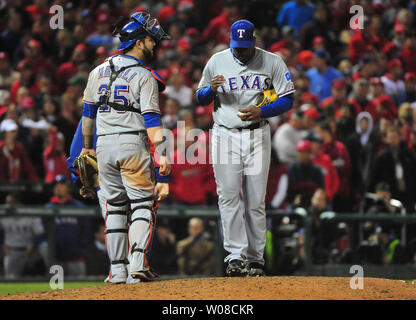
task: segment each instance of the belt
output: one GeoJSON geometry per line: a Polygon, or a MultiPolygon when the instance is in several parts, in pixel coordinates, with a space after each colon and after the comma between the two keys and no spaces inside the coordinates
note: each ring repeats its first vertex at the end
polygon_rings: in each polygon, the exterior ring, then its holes
{"type": "Polygon", "coordinates": [[[269,123],[268,120],[262,120],[262,121],[255,123],[245,127],[229,128],[225,126],[221,125],[218,126],[220,126],[230,130],[234,130],[233,129],[241,131],[246,129],[247,130],[254,130],[260,128],[269,123]]]}
{"type": "Polygon", "coordinates": [[[98,136],[106,136],[119,134],[120,135],[128,134],[133,135],[138,135],[142,133],[144,133],[147,131],[132,131],[128,132],[122,132],[118,133],[106,134],[102,134],[98,136]]]}

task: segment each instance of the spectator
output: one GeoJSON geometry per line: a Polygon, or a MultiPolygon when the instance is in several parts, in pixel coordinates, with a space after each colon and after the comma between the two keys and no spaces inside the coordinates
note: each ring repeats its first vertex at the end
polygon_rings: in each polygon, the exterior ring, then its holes
{"type": "MultiPolygon", "coordinates": [[[[393,262],[397,262],[404,263],[411,259],[407,257],[407,253],[399,243],[400,241],[401,226],[397,224],[386,222],[376,222],[376,223],[368,221],[365,225],[366,228],[373,228],[373,234],[369,236],[368,243],[371,244],[378,244],[381,248],[384,254],[383,261],[385,264],[393,262]]],[[[375,188],[376,193],[372,204],[366,212],[370,214],[398,214],[401,212],[401,208],[397,206],[393,206],[390,201],[391,199],[391,194],[389,184],[380,181],[375,188]]]]}
{"type": "Polygon", "coordinates": [[[402,51],[405,41],[406,37],[406,29],[403,25],[399,24],[395,24],[397,25],[394,28],[394,36],[392,40],[392,41],[386,43],[382,49],[381,52],[387,55],[388,58],[391,59],[397,58],[398,54],[402,51]]]}
{"type": "MultiPolygon", "coordinates": [[[[368,99],[369,89],[369,83],[366,79],[362,78],[360,78],[354,82],[352,95],[351,93],[350,98],[350,99],[354,101],[359,107],[356,108],[360,111],[355,114],[357,114],[362,111],[366,111],[372,114],[372,112],[377,109],[373,101],[372,101],[368,99]]],[[[375,122],[378,118],[372,118],[375,122]]]]}
{"type": "MultiPolygon", "coordinates": [[[[4,275],[6,279],[15,279],[23,276],[36,275],[45,275],[47,245],[45,241],[45,231],[42,222],[40,218],[22,217],[7,217],[0,219],[0,227],[4,234],[3,253],[4,251],[4,275]],[[41,255],[43,253],[43,259],[41,255]]],[[[20,195],[16,193],[6,195],[6,205],[12,207],[18,206],[22,204],[20,195]]]]}
{"type": "Polygon", "coordinates": [[[325,264],[329,262],[330,250],[331,252],[330,243],[334,240],[336,235],[334,231],[333,223],[323,222],[320,218],[321,214],[327,211],[330,211],[330,206],[328,203],[327,195],[323,189],[317,189],[314,193],[311,200],[311,206],[309,207],[308,214],[312,219],[312,230],[311,230],[313,242],[312,244],[312,255],[313,263],[320,264],[325,264]]]}
{"type": "Polygon", "coordinates": [[[109,53],[113,50],[114,43],[114,39],[110,32],[110,17],[106,13],[102,13],[98,15],[96,27],[96,31],[87,38],[86,42],[91,46],[96,49],[101,46],[104,46],[109,53]]]}
{"type": "MultiPolygon", "coordinates": [[[[336,36],[335,32],[331,27],[330,19],[331,17],[329,9],[324,2],[318,2],[315,7],[314,15],[314,19],[304,25],[301,31],[301,43],[302,49],[307,50],[317,50],[313,46],[317,37],[320,37],[321,43],[324,43],[330,54],[334,57],[337,52],[336,44],[337,44],[336,36]]],[[[325,47],[321,47],[320,49],[325,49],[325,47]]]]}
{"type": "Polygon", "coordinates": [[[330,157],[321,151],[322,140],[316,133],[312,132],[304,139],[310,141],[311,147],[311,158],[312,162],[320,168],[324,178],[326,195],[328,203],[332,203],[334,195],[338,192],[340,182],[338,174],[334,166],[333,165],[330,157]]]}
{"type": "Polygon", "coordinates": [[[404,77],[405,81],[406,95],[405,101],[411,103],[412,103],[416,102],[416,74],[411,72],[407,72],[404,77]]]}
{"type": "Polygon", "coordinates": [[[0,52],[0,89],[2,89],[9,90],[11,86],[14,82],[18,81],[20,76],[18,72],[12,70],[9,57],[8,57],[7,53],[3,52],[0,52]]]}
{"type": "Polygon", "coordinates": [[[87,48],[85,44],[81,43],[76,46],[73,51],[72,55],[71,60],[60,65],[57,72],[57,79],[60,92],[64,92],[68,83],[68,80],[74,76],[75,76],[78,71],[78,67],[84,62],[86,61],[87,48]]]}
{"type": "Polygon", "coordinates": [[[405,85],[402,79],[403,75],[403,71],[402,62],[398,59],[393,59],[388,64],[388,73],[387,73],[381,77],[381,81],[384,83],[385,93],[391,97],[398,106],[405,100],[405,85]]]}
{"type": "Polygon", "coordinates": [[[7,27],[1,34],[1,39],[2,45],[5,51],[11,59],[12,65],[17,65],[14,56],[20,44],[23,33],[23,27],[22,14],[13,8],[9,10],[7,27]]]}
{"type": "Polygon", "coordinates": [[[45,149],[43,153],[43,162],[45,166],[45,173],[46,171],[45,180],[46,183],[51,183],[55,180],[57,176],[65,176],[69,178],[69,173],[68,168],[66,162],[67,157],[64,151],[65,143],[64,137],[62,133],[57,131],[57,128],[51,125],[48,130],[49,140],[49,144],[45,149]]]}
{"type": "Polygon", "coordinates": [[[168,98],[172,98],[177,100],[182,108],[189,107],[192,101],[192,89],[185,85],[186,73],[185,69],[179,67],[173,69],[172,74],[170,78],[170,84],[166,88],[164,93],[168,98]]]}
{"type": "Polygon", "coordinates": [[[267,183],[265,202],[267,207],[271,207],[277,209],[285,209],[287,205],[286,200],[287,193],[288,187],[288,178],[286,166],[280,163],[275,153],[271,152],[271,160],[268,178],[267,183]]]}
{"type": "Polygon", "coordinates": [[[331,95],[331,87],[332,83],[335,79],[342,78],[342,74],[333,67],[329,65],[330,56],[326,51],[322,50],[318,50],[314,52],[315,56],[313,62],[314,68],[307,71],[306,73],[310,80],[311,84],[310,91],[319,97],[320,100],[323,100],[331,95]]]}
{"type": "Polygon", "coordinates": [[[210,21],[206,27],[203,32],[203,38],[204,42],[214,41],[215,45],[220,44],[229,44],[229,31],[232,25],[236,20],[243,19],[243,17],[240,12],[240,2],[235,0],[226,0],[223,10],[220,15],[210,21]]]}
{"type": "Polygon", "coordinates": [[[293,206],[298,207],[308,208],[312,197],[317,188],[324,188],[324,181],[321,169],[316,166],[311,160],[311,143],[307,140],[302,140],[297,143],[296,147],[298,152],[297,155],[297,160],[288,167],[288,195],[287,193],[288,202],[293,206]]]}
{"type": "Polygon", "coordinates": [[[159,219],[157,223],[156,232],[152,243],[152,247],[150,259],[152,267],[159,273],[163,275],[173,275],[178,273],[177,259],[176,252],[176,237],[172,232],[169,223],[166,219],[159,219]]]}
{"type": "Polygon", "coordinates": [[[320,115],[316,108],[312,107],[311,107],[304,111],[303,116],[303,128],[308,132],[309,132],[315,128],[320,117],[320,115]]]}
{"type": "MultiPolygon", "coordinates": [[[[206,156],[205,149],[201,148],[195,148],[200,145],[189,138],[194,127],[188,120],[188,123],[185,122],[185,127],[178,128],[177,135],[178,146],[175,150],[172,159],[172,174],[171,195],[174,202],[186,204],[206,204],[208,199],[212,198],[212,185],[207,178],[210,172],[212,175],[212,167],[206,161],[206,156]]],[[[184,120],[185,113],[180,117],[184,120]]],[[[193,115],[189,112],[185,112],[191,116],[193,115]]]]}
{"type": "Polygon", "coordinates": [[[34,99],[36,103],[36,109],[39,110],[42,106],[45,100],[54,98],[52,99],[58,100],[59,98],[56,94],[57,87],[53,85],[53,80],[51,76],[47,74],[40,74],[38,78],[39,93],[35,96],[34,95],[34,99]]]}
{"type": "Polygon", "coordinates": [[[99,46],[95,51],[96,57],[94,61],[93,66],[96,67],[104,62],[107,57],[108,57],[108,53],[107,49],[103,46],[99,46]]]}
{"type": "Polygon", "coordinates": [[[333,165],[336,169],[340,180],[340,186],[338,191],[334,197],[333,206],[335,211],[340,212],[348,212],[352,209],[350,197],[350,174],[351,168],[350,157],[347,149],[344,144],[334,138],[334,133],[330,126],[327,122],[321,122],[317,128],[317,134],[322,139],[323,143],[321,150],[330,157],[333,165]]]}
{"type": "Polygon", "coordinates": [[[413,58],[416,54],[416,33],[413,29],[413,31],[409,37],[407,38],[402,51],[399,55],[399,59],[403,62],[404,66],[404,70],[408,71],[406,72],[411,72],[416,73],[416,64],[413,58]]]}
{"type": "Polygon", "coordinates": [[[288,164],[295,161],[297,156],[296,147],[297,143],[301,140],[304,134],[302,131],[302,112],[295,111],[291,114],[289,122],[282,125],[278,128],[273,137],[273,148],[276,153],[279,160],[281,162],[284,164],[288,164]]]}
{"type": "Polygon", "coordinates": [[[74,40],[73,36],[71,31],[70,31],[66,28],[59,30],[56,37],[56,55],[60,64],[70,60],[71,57],[74,40]]]}
{"type": "Polygon", "coordinates": [[[368,109],[368,113],[369,111],[374,119],[379,119],[380,117],[384,117],[389,119],[393,119],[397,118],[397,106],[389,96],[384,93],[384,84],[380,78],[371,78],[370,83],[370,93],[372,97],[373,102],[371,106],[376,109],[368,109]]]}
{"type": "Polygon", "coordinates": [[[358,80],[356,79],[364,78],[368,80],[376,75],[377,69],[377,61],[373,58],[369,56],[365,56],[360,59],[359,64],[359,71],[352,76],[353,80],[358,80]]]}
{"type": "Polygon", "coordinates": [[[25,56],[26,57],[22,60],[32,65],[34,74],[38,74],[42,73],[53,74],[54,70],[52,65],[46,57],[42,53],[42,46],[40,42],[34,39],[30,39],[24,48],[25,56]]]}
{"type": "Polygon", "coordinates": [[[299,46],[295,40],[295,32],[296,32],[294,28],[286,25],[287,26],[283,26],[282,31],[282,39],[274,43],[270,46],[269,51],[273,53],[281,51],[282,49],[286,49],[290,52],[294,52],[298,51],[299,47],[299,46]]]}
{"type": "Polygon", "coordinates": [[[54,99],[50,98],[45,98],[43,105],[42,113],[42,118],[48,123],[54,126],[60,130],[64,136],[65,146],[64,150],[67,155],[72,141],[75,130],[73,126],[70,122],[61,115],[58,104],[54,99]]]}
{"type": "Polygon", "coordinates": [[[105,240],[105,227],[103,223],[99,223],[94,234],[94,242],[89,245],[86,249],[84,254],[85,258],[86,275],[108,275],[110,268],[110,262],[107,251],[105,240]]]}
{"type": "Polygon", "coordinates": [[[351,99],[347,99],[347,85],[344,79],[338,78],[340,79],[335,79],[332,83],[332,88],[331,90],[332,96],[326,98],[321,102],[320,106],[323,110],[326,115],[330,117],[335,117],[339,115],[341,107],[346,104],[350,110],[351,116],[354,117],[361,111],[361,107],[358,103],[351,99]]]}
{"type": "Polygon", "coordinates": [[[209,275],[213,273],[213,259],[214,245],[208,233],[204,231],[204,226],[202,220],[198,218],[191,218],[188,224],[188,230],[189,236],[177,243],[177,250],[179,271],[179,275],[209,275]]]}
{"type": "Polygon", "coordinates": [[[348,43],[349,55],[353,63],[354,64],[358,63],[363,56],[369,52],[373,51],[375,46],[377,42],[377,38],[374,37],[371,33],[366,31],[369,29],[370,20],[368,18],[364,18],[364,30],[356,29],[354,32],[348,43]]]}
{"type": "Polygon", "coordinates": [[[177,128],[178,114],[180,107],[179,101],[173,98],[170,98],[166,100],[163,115],[161,118],[162,123],[164,128],[171,129],[177,128]]]}
{"type": "Polygon", "coordinates": [[[36,81],[35,75],[33,67],[30,63],[25,61],[21,61],[17,66],[17,69],[20,73],[20,79],[13,83],[10,89],[10,96],[12,103],[17,104],[17,94],[20,87],[27,87],[30,91],[30,95],[36,95],[39,91],[39,87],[36,81]]]}
{"type": "Polygon", "coordinates": [[[373,204],[367,211],[367,213],[373,214],[384,213],[399,213],[401,212],[399,207],[395,206],[392,205],[390,201],[391,199],[391,195],[390,188],[388,184],[384,182],[380,182],[376,185],[375,190],[374,202],[373,204]]]}
{"type": "Polygon", "coordinates": [[[341,105],[339,110],[336,115],[336,138],[340,141],[345,144],[345,143],[350,135],[355,132],[355,120],[353,116],[351,111],[353,107],[352,106],[352,105],[348,103],[345,103],[341,105]]]}
{"type": "Polygon", "coordinates": [[[195,115],[196,127],[205,131],[207,131],[212,128],[213,122],[212,114],[213,110],[213,106],[211,104],[211,107],[207,106],[197,106],[195,110],[195,115]]]}
{"type": "Polygon", "coordinates": [[[276,23],[281,27],[288,25],[295,28],[297,35],[299,35],[303,26],[307,23],[313,20],[314,16],[315,7],[313,3],[307,0],[293,0],[286,3],[282,6],[276,19],[276,23]]]}
{"type": "Polygon", "coordinates": [[[181,2],[178,0],[168,0],[167,3],[167,5],[162,8],[158,13],[157,16],[158,21],[162,24],[164,25],[167,21],[175,16],[177,12],[179,2],[181,2]]]}
{"type": "Polygon", "coordinates": [[[77,100],[82,99],[83,95],[83,92],[87,83],[87,78],[80,74],[78,74],[73,77],[69,79],[68,83],[70,87],[70,91],[72,94],[74,99],[77,100]]]}
{"type": "MultiPolygon", "coordinates": [[[[83,253],[88,243],[90,224],[87,218],[63,217],[57,217],[55,220],[56,235],[55,250],[55,257],[57,261],[64,269],[65,275],[76,276],[85,276],[86,274],[85,258],[83,253]]],[[[47,208],[60,207],[60,206],[71,207],[83,207],[83,204],[71,196],[71,185],[68,179],[59,175],[55,180],[54,195],[46,205],[47,208]]]]}
{"type": "Polygon", "coordinates": [[[388,129],[386,139],[387,147],[383,151],[379,153],[375,159],[372,170],[371,190],[374,190],[377,183],[380,182],[385,182],[390,186],[392,196],[401,201],[409,212],[413,210],[415,201],[414,196],[416,189],[415,181],[414,177],[416,173],[416,157],[405,142],[401,140],[399,129],[392,127],[388,129]]]}
{"type": "Polygon", "coordinates": [[[359,195],[367,192],[369,177],[370,172],[371,174],[371,166],[377,153],[377,138],[373,128],[373,119],[368,112],[362,112],[357,116],[356,121],[355,132],[349,136],[346,143],[351,161],[351,185],[353,185],[355,194],[354,199],[358,199],[359,195]]]}
{"type": "Polygon", "coordinates": [[[4,140],[0,142],[0,181],[7,182],[23,181],[27,180],[32,181],[38,181],[38,176],[23,145],[17,141],[17,131],[18,127],[15,121],[7,119],[0,124],[0,129],[4,134],[4,140]]]}

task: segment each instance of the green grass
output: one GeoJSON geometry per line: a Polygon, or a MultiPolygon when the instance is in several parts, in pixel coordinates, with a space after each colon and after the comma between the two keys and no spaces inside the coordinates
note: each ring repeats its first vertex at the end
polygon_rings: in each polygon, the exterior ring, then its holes
{"type": "MultiPolygon", "coordinates": [[[[35,282],[31,283],[0,283],[0,295],[7,294],[22,292],[30,292],[47,291],[52,290],[50,287],[48,282],[35,282]]],[[[101,286],[106,285],[102,282],[65,282],[64,285],[64,289],[79,288],[97,286],[101,286]]]]}

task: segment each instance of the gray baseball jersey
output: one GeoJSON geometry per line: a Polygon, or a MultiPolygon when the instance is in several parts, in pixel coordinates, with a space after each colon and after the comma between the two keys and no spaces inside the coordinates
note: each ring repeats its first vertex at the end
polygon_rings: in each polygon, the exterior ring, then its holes
{"type": "Polygon", "coordinates": [[[235,59],[230,49],[224,50],[215,54],[210,58],[205,67],[198,88],[208,87],[211,83],[211,79],[216,75],[223,75],[226,80],[225,84],[217,89],[218,94],[214,106],[213,118],[215,123],[230,128],[244,127],[250,125],[252,121],[242,121],[237,115],[238,109],[247,107],[256,104],[256,100],[261,92],[269,89],[274,88],[279,97],[292,93],[295,91],[288,69],[282,58],[279,56],[256,47],[254,56],[248,64],[244,65],[235,59]]]}
{"type": "MultiPolygon", "coordinates": [[[[121,72],[110,88],[110,102],[114,102],[126,105],[130,103],[136,108],[140,110],[142,114],[152,112],[160,114],[158,93],[159,94],[157,81],[152,75],[150,70],[136,66],[121,72]]],[[[96,126],[98,136],[108,134],[145,130],[145,126],[143,117],[134,112],[122,111],[117,111],[108,106],[103,106],[98,109],[96,126]]],[[[110,63],[107,61],[98,66],[90,73],[87,85],[84,92],[84,102],[95,105],[98,104],[100,97],[104,90],[108,88],[110,73],[110,63]]],[[[122,67],[132,65],[138,62],[135,58],[124,55],[119,55],[112,58],[116,70],[122,67]]]]}
{"type": "MultiPolygon", "coordinates": [[[[131,247],[130,273],[142,274],[148,271],[149,266],[145,255],[148,249],[153,227],[153,192],[155,184],[154,168],[143,117],[136,112],[130,111],[118,111],[107,105],[98,109],[96,124],[98,137],[96,147],[99,176],[100,192],[100,202],[104,205],[106,212],[106,242],[111,265],[111,271],[106,281],[114,283],[125,282],[128,276],[127,259],[130,243],[131,247]],[[131,220],[129,229],[127,219],[128,213],[131,220]]],[[[88,83],[84,93],[84,103],[97,105],[105,90],[109,90],[109,101],[126,106],[130,105],[134,108],[139,109],[141,114],[150,113],[160,113],[158,104],[159,90],[157,80],[152,76],[152,71],[141,66],[130,67],[120,73],[109,88],[111,71],[110,62],[104,62],[90,73],[88,83]]],[[[140,62],[136,58],[122,54],[111,58],[116,71],[125,66],[131,66],[140,62]]]]}
{"type": "Polygon", "coordinates": [[[34,244],[35,237],[42,234],[44,232],[44,228],[42,222],[40,218],[32,218],[28,217],[14,218],[5,218],[0,220],[0,226],[4,231],[4,243],[7,247],[14,248],[26,248],[34,244]]]}
{"type": "Polygon", "coordinates": [[[279,97],[290,94],[295,91],[288,69],[281,57],[255,47],[255,54],[246,66],[235,59],[230,49],[222,51],[212,56],[205,67],[199,88],[208,87],[214,75],[223,75],[226,80],[225,84],[218,88],[214,104],[214,124],[211,141],[213,165],[219,199],[218,203],[221,217],[224,249],[229,253],[224,261],[241,260],[251,263],[264,264],[263,254],[266,242],[266,227],[265,196],[270,162],[271,144],[271,135],[269,125],[262,124],[258,129],[250,130],[231,130],[235,128],[248,127],[253,121],[243,121],[237,116],[238,110],[256,104],[257,98],[262,91],[274,88],[279,97]]]}

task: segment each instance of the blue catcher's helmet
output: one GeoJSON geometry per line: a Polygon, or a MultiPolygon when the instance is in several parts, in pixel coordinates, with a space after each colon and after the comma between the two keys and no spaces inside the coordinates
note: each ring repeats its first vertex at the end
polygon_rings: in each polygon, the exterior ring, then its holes
{"type": "Polygon", "coordinates": [[[158,20],[154,18],[152,19],[150,15],[146,13],[142,12],[136,12],[130,16],[130,21],[118,32],[121,43],[118,48],[118,50],[122,50],[127,48],[138,40],[143,38],[148,35],[152,37],[157,41],[160,41],[164,39],[171,39],[165,32],[162,28],[158,20]]]}

